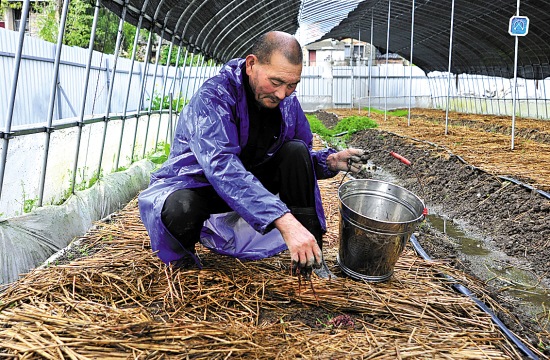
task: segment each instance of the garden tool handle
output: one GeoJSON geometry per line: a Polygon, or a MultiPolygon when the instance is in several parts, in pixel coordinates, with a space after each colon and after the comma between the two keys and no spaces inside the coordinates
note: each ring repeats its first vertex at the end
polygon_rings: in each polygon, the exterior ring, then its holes
{"type": "Polygon", "coordinates": [[[389,153],[394,157],[401,161],[403,163],[410,166],[411,165],[411,161],[410,161],[404,157],[392,151],[389,153]]]}

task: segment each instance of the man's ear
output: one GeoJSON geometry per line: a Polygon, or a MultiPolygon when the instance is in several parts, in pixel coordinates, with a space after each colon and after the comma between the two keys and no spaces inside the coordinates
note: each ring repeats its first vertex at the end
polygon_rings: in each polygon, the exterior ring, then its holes
{"type": "Polygon", "coordinates": [[[256,65],[257,65],[257,61],[258,61],[256,56],[252,54],[251,54],[246,57],[246,73],[249,77],[251,75],[253,66],[256,65]]]}

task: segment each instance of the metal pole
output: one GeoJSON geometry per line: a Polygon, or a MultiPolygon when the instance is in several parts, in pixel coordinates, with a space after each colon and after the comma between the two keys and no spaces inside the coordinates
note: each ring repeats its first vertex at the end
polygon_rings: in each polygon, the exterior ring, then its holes
{"type": "MultiPolygon", "coordinates": [[[[139,36],[143,19],[147,5],[149,0],[145,0],[143,4],[136,29],[133,45],[129,75],[127,83],[125,100],[123,110],[121,129],[118,149],[116,157],[115,166],[115,171],[118,170],[124,131],[130,90],[131,82],[133,75],[133,69],[135,60],[135,56],[137,48],[139,36]]],[[[138,120],[136,117],[136,130],[137,128],[138,120]]],[[[130,159],[130,163],[133,161],[130,159]]]]}
{"type": "MultiPolygon", "coordinates": [[[[153,84],[149,101],[147,124],[145,139],[143,151],[143,157],[145,157],[145,152],[149,130],[150,120],[155,90],[155,85],[157,74],[160,56],[161,51],[162,47],[162,42],[164,34],[164,27],[161,31],[161,35],[159,38],[156,56],[155,60],[155,64],[152,84],[153,84]]],[[[156,141],[152,152],[156,152],[157,148],[157,144],[156,141]]],[[[160,121],[160,114],[159,116],[159,123],[160,121]]]]}
{"type": "MultiPolygon", "coordinates": [[[[372,71],[372,61],[373,55],[372,57],[373,41],[373,27],[374,29],[373,22],[373,11],[371,8],[371,20],[370,39],[369,60],[369,92],[368,90],[369,96],[369,106],[368,115],[370,118],[371,114],[371,96],[372,88],[371,84],[372,76],[371,77],[372,71]]],[[[376,54],[376,50],[375,48],[375,52],[374,56],[376,54]]]]}
{"type": "Polygon", "coordinates": [[[361,63],[361,59],[362,55],[361,50],[361,43],[360,28],[359,31],[358,39],[359,43],[359,87],[359,95],[358,106],[359,116],[361,113],[361,97],[362,93],[361,78],[361,68],[362,70],[361,63]]]}
{"type": "Polygon", "coordinates": [[[200,66],[196,69],[195,76],[193,83],[193,85],[191,93],[191,98],[194,95],[195,91],[195,86],[197,82],[197,78],[199,73],[199,69],[203,69],[202,68],[204,61],[204,56],[202,56],[201,62],[200,66]]]}
{"type": "Polygon", "coordinates": [[[408,126],[410,126],[411,114],[412,91],[412,63],[413,59],[414,33],[415,8],[415,0],[412,0],[412,6],[411,27],[411,42],[410,61],[409,66],[410,70],[409,93],[409,98],[408,119],[408,126]]]}
{"type": "MultiPolygon", "coordinates": [[[[65,25],[68,11],[68,6],[71,0],[65,0],[60,21],[57,43],[55,60],[51,86],[49,107],[47,116],[46,135],[41,175],[38,198],[38,207],[42,206],[47,164],[49,149],[51,134],[53,130],[51,126],[52,124],[58,78],[60,59],[62,49],[65,25]]],[[[23,28],[26,23],[22,23],[23,28]]]]}
{"type": "Polygon", "coordinates": [[[93,54],[93,48],[95,40],[95,34],[97,26],[100,4],[100,0],[96,0],[94,15],[90,37],[88,52],[88,60],[86,68],[86,73],[80,110],[79,119],[77,123],[78,125],[76,146],[75,157],[73,168],[71,183],[71,193],[75,194],[74,193],[79,154],[82,133],[82,129],[84,125],[83,120],[85,108],[90,71],[93,54]]]}
{"type": "MultiPolygon", "coordinates": [[[[518,47],[519,41],[518,36],[515,36],[515,44],[514,67],[514,80],[513,93],[512,91],[513,97],[512,125],[511,144],[511,150],[514,150],[515,123],[516,111],[517,84],[517,73],[518,51],[518,47]]],[[[520,0],[517,0],[517,16],[519,16],[520,0]]]]}
{"type": "Polygon", "coordinates": [[[189,90],[189,84],[191,76],[193,65],[194,56],[194,52],[192,52],[190,64],[189,71],[189,75],[185,92],[184,97],[183,107],[185,107],[187,99],[187,95],[189,90]]]}
{"type": "Polygon", "coordinates": [[[181,72],[180,85],[179,87],[178,98],[176,106],[176,112],[179,112],[179,107],[182,96],[181,92],[182,92],[183,83],[185,76],[185,71],[188,53],[188,49],[186,47],[186,52],[185,54],[181,72]]]}
{"type": "Polygon", "coordinates": [[[455,0],[452,0],[451,18],[450,33],[449,57],[448,64],[448,76],[447,81],[448,79],[447,94],[446,114],[445,131],[445,135],[449,134],[448,133],[448,123],[449,105],[450,89],[451,83],[450,79],[451,71],[452,51],[453,41],[453,32],[454,16],[454,12],[455,0]]]}
{"type": "Polygon", "coordinates": [[[3,144],[0,162],[0,197],[1,197],[8,150],[15,101],[21,58],[25,35],[25,25],[28,17],[30,2],[30,0],[24,0],[21,18],[21,25],[19,31],[19,35],[17,48],[15,56],[11,88],[6,119],[6,125],[4,133],[0,134],[3,139],[3,144]]]}
{"type": "Polygon", "coordinates": [[[127,0],[124,5],[121,18],[119,24],[115,48],[114,53],[115,57],[113,67],[113,72],[111,81],[111,85],[109,89],[105,113],[105,123],[103,135],[97,172],[98,179],[101,175],[101,168],[104,149],[106,136],[107,132],[110,113],[110,109],[112,94],[114,86],[114,82],[116,73],[117,64],[122,36],[124,20],[127,12],[127,8],[128,0],[127,0]]]}
{"type": "Polygon", "coordinates": [[[176,85],[179,63],[181,55],[181,50],[182,50],[181,46],[178,46],[178,51],[175,64],[175,71],[173,80],[171,82],[169,89],[169,93],[172,93],[173,95],[173,91],[176,85]]]}
{"type": "Polygon", "coordinates": [[[169,67],[171,56],[173,45],[173,41],[175,37],[173,35],[172,40],[170,44],[168,56],[166,64],[166,68],[165,73],[163,77],[163,83],[160,104],[160,109],[159,118],[156,136],[155,143],[155,150],[157,147],[160,130],[162,119],[162,115],[164,103],[165,89],[169,71],[169,67]]]}
{"type": "MultiPolygon", "coordinates": [[[[136,112],[136,126],[134,132],[133,142],[131,156],[131,160],[133,163],[134,159],[135,147],[136,143],[138,126],[143,103],[144,91],[145,93],[147,79],[148,75],[148,69],[150,52],[153,32],[149,31],[147,46],[145,54],[144,68],[143,72],[143,76],[141,80],[139,96],[138,105],[136,112]]],[[[144,146],[145,149],[145,143],[144,146]]]]}
{"type": "Polygon", "coordinates": [[[172,94],[170,91],[169,96],[169,102],[170,100],[169,107],[169,121],[167,125],[167,133],[165,141],[166,145],[167,144],[172,142],[173,135],[172,126],[172,118],[173,114],[172,107],[172,94]]]}
{"type": "Polygon", "coordinates": [[[388,84],[389,52],[389,47],[390,27],[391,5],[391,0],[388,0],[388,22],[387,29],[386,58],[385,80],[385,121],[387,121],[387,104],[388,88],[388,84]]]}

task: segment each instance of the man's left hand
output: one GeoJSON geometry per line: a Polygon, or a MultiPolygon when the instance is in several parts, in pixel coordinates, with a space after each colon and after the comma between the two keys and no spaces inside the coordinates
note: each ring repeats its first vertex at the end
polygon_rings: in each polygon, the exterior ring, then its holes
{"type": "Polygon", "coordinates": [[[364,154],[364,150],[351,148],[329,155],[327,158],[327,166],[329,170],[334,171],[350,171],[354,173],[358,173],[361,169],[362,164],[360,157],[364,154]]]}

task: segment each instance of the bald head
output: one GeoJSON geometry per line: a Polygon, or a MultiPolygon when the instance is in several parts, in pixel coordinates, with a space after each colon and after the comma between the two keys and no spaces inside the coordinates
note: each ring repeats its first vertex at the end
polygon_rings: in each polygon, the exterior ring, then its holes
{"type": "Polygon", "coordinates": [[[273,31],[262,35],[258,38],[251,50],[251,54],[255,55],[260,63],[265,64],[269,64],[274,51],[280,51],[289,62],[294,65],[301,65],[303,60],[301,48],[299,43],[294,36],[284,32],[277,31],[273,31]]]}

